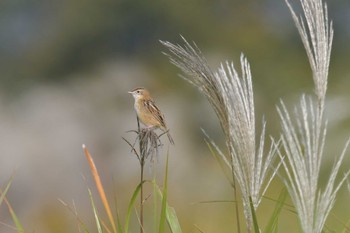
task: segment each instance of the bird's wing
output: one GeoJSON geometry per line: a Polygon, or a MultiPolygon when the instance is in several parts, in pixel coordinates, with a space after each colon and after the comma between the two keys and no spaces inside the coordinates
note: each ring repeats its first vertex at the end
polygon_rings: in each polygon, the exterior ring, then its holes
{"type": "Polygon", "coordinates": [[[154,118],[156,118],[157,121],[160,122],[160,123],[162,127],[166,128],[164,117],[159,108],[158,108],[153,100],[147,100],[149,101],[145,101],[145,106],[149,111],[154,118]]]}

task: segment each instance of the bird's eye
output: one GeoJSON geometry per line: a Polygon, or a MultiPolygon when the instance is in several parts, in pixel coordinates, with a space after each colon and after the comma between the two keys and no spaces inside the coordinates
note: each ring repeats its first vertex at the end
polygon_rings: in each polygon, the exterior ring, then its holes
{"type": "Polygon", "coordinates": [[[140,93],[140,91],[138,90],[135,92],[140,93]]]}

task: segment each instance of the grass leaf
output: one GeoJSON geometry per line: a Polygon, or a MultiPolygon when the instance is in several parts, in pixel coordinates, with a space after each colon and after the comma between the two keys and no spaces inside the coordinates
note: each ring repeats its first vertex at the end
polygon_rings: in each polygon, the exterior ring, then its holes
{"type": "Polygon", "coordinates": [[[118,232],[122,232],[121,233],[123,232],[121,220],[119,214],[117,203],[118,203],[117,200],[115,188],[114,190],[113,188],[114,192],[114,200],[115,206],[116,218],[117,222],[118,232]]]}
{"type": "Polygon", "coordinates": [[[287,189],[283,189],[280,194],[276,202],[275,208],[273,213],[265,229],[264,233],[268,233],[277,232],[278,222],[280,213],[284,206],[285,201],[287,197],[288,193],[286,190],[287,189]]]}
{"type": "MultiPolygon", "coordinates": [[[[166,205],[166,216],[165,214],[170,229],[172,233],[182,233],[181,227],[178,220],[175,210],[166,202],[165,207],[166,205]]],[[[162,201],[163,203],[163,195],[161,189],[156,185],[158,184],[154,184],[157,188],[159,197],[160,197],[162,201]]]]}
{"type": "Polygon", "coordinates": [[[99,233],[103,233],[100,222],[96,207],[95,206],[93,199],[92,194],[90,189],[88,189],[90,200],[92,207],[95,219],[98,232],[99,233]]]}
{"type": "Polygon", "coordinates": [[[181,227],[179,222],[174,208],[169,206],[170,205],[166,204],[166,214],[168,223],[172,233],[182,233],[181,227]]]}
{"type": "Polygon", "coordinates": [[[113,231],[115,233],[119,232],[117,231],[113,216],[107,199],[106,196],[103,186],[98,173],[97,169],[91,156],[84,144],[83,146],[83,150],[88,161],[90,166],[90,168],[93,174],[98,191],[100,195],[100,197],[105,209],[111,225],[112,225],[113,231]]]}
{"type": "Polygon", "coordinates": [[[14,176],[12,175],[7,185],[6,186],[5,190],[3,192],[0,190],[1,195],[0,198],[0,206],[4,200],[8,208],[11,215],[13,221],[14,221],[16,228],[17,232],[22,233],[24,233],[24,231],[23,227],[13,209],[9,202],[6,198],[6,195],[12,183],[14,176]]]}
{"type": "Polygon", "coordinates": [[[169,205],[167,201],[167,190],[168,170],[168,157],[167,157],[165,174],[163,192],[155,182],[153,182],[153,184],[159,196],[162,201],[160,221],[160,224],[159,232],[164,232],[165,219],[166,219],[170,229],[172,233],[182,233],[181,227],[178,220],[175,210],[170,206],[169,205]],[[164,225],[162,227],[161,224],[162,224],[164,225]]]}
{"type": "Polygon", "coordinates": [[[166,216],[167,208],[166,210],[167,202],[167,189],[168,171],[168,159],[169,157],[167,153],[166,165],[164,181],[163,187],[162,198],[161,212],[160,216],[159,231],[157,232],[162,233],[164,232],[166,216]]]}
{"type": "Polygon", "coordinates": [[[6,204],[7,204],[9,211],[14,222],[16,226],[16,229],[18,233],[24,233],[24,231],[23,227],[14,211],[10,204],[7,200],[6,197],[4,199],[6,204]]]}
{"type": "Polygon", "coordinates": [[[135,204],[136,199],[141,189],[141,187],[145,181],[143,181],[137,186],[133,194],[128,207],[127,216],[125,221],[124,230],[125,233],[128,233],[129,225],[130,221],[130,217],[133,210],[133,208],[135,204]]]}
{"type": "Polygon", "coordinates": [[[255,212],[253,201],[251,197],[249,197],[250,204],[250,208],[252,216],[253,223],[254,229],[254,230],[256,233],[260,233],[260,231],[259,226],[257,221],[256,210],[255,212]]]}
{"type": "Polygon", "coordinates": [[[1,195],[0,196],[0,207],[2,203],[5,198],[6,195],[12,183],[14,176],[11,176],[11,177],[7,185],[6,186],[5,190],[2,192],[2,190],[0,190],[1,195]]]}

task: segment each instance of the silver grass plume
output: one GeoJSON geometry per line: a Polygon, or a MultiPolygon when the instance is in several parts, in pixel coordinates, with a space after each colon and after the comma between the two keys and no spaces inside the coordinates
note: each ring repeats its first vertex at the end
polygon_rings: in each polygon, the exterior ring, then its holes
{"type": "Polygon", "coordinates": [[[240,60],[241,66],[241,77],[232,63],[227,63],[219,68],[217,72],[213,72],[209,67],[204,57],[196,45],[193,47],[183,38],[184,42],[183,46],[173,44],[169,42],[162,42],[170,52],[169,57],[171,62],[182,70],[186,75],[185,79],[198,88],[207,98],[214,110],[220,122],[223,131],[225,135],[226,143],[229,155],[224,155],[211,139],[210,142],[216,148],[221,158],[232,172],[232,179],[236,179],[241,191],[242,195],[244,210],[248,232],[252,230],[252,218],[249,199],[251,198],[255,209],[259,206],[262,196],[265,192],[275,174],[270,168],[273,160],[275,150],[272,145],[266,154],[264,154],[265,132],[265,122],[263,119],[263,125],[260,137],[260,141],[256,142],[255,116],[251,73],[249,64],[246,58],[242,55],[240,60]]]}
{"type": "Polygon", "coordinates": [[[332,23],[329,23],[326,3],[324,5],[321,0],[300,0],[304,15],[304,19],[302,16],[298,17],[287,0],[286,0],[306,50],[312,71],[317,100],[314,102],[312,97],[307,98],[303,95],[300,101],[300,106],[296,107],[294,122],[282,100],[281,106],[277,108],[281,120],[282,128],[282,134],[281,139],[282,147],[279,152],[286,175],[284,180],[292,200],[295,206],[303,232],[312,233],[318,233],[322,232],[327,218],[334,204],[337,192],[348,176],[349,172],[345,173],[337,183],[336,181],[349,141],[346,144],[341,154],[336,160],[331,171],[326,187],[322,190],[319,186],[320,174],[320,169],[324,156],[324,148],[327,129],[327,122],[323,119],[324,111],[324,104],[326,95],[329,65],[333,35],[332,23]]]}
{"type": "Polygon", "coordinates": [[[328,73],[331,53],[333,37],[334,34],[332,22],[329,22],[327,5],[322,2],[322,0],[300,0],[305,19],[302,16],[298,17],[289,2],[286,0],[287,5],[289,8],[304,45],[309,60],[313,75],[313,79],[315,87],[315,92],[319,102],[323,105],[326,94],[327,88],[328,73]]]}
{"type": "Polygon", "coordinates": [[[294,123],[282,100],[281,107],[277,107],[281,119],[282,129],[282,135],[281,139],[282,147],[279,152],[287,176],[284,181],[296,209],[303,232],[312,233],[318,233],[322,232],[326,220],[334,204],[337,192],[344,182],[349,174],[348,171],[336,184],[336,180],[341,164],[342,164],[349,141],[347,143],[340,156],[337,157],[332,169],[326,186],[323,190],[319,187],[320,173],[320,168],[324,154],[324,147],[327,130],[326,129],[327,123],[323,124],[320,129],[316,128],[318,118],[316,115],[315,105],[311,98],[306,98],[304,95],[301,99],[299,107],[295,109],[295,121],[294,123]],[[317,134],[320,130],[321,134],[317,134]]]}

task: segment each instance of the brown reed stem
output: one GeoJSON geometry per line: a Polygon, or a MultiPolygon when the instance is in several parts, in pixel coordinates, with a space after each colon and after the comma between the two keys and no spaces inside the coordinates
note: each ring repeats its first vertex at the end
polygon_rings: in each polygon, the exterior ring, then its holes
{"type": "Polygon", "coordinates": [[[158,148],[161,144],[160,139],[159,141],[159,136],[155,133],[153,128],[141,128],[139,119],[137,116],[137,130],[131,130],[127,132],[133,132],[137,134],[137,137],[134,143],[129,142],[128,140],[123,137],[121,138],[131,147],[131,151],[136,155],[138,160],[139,160],[140,166],[140,209],[139,213],[140,229],[140,233],[144,233],[144,202],[148,199],[144,197],[143,183],[145,182],[144,177],[144,167],[147,159],[150,155],[151,160],[158,155],[158,148]],[[134,147],[138,140],[139,144],[139,151],[134,147]]]}
{"type": "MultiPolygon", "coordinates": [[[[145,159],[146,157],[144,147],[143,147],[141,138],[139,138],[140,159],[140,185],[141,183],[140,192],[140,233],[144,233],[144,229],[143,214],[143,189],[144,169],[145,159]]],[[[138,133],[139,137],[141,135],[141,131],[139,119],[137,116],[138,133]]]]}
{"type": "Polygon", "coordinates": [[[234,174],[233,176],[233,182],[234,194],[234,198],[236,202],[235,208],[236,214],[237,228],[237,232],[241,232],[240,222],[239,217],[239,209],[237,199],[238,201],[236,184],[234,174]]]}
{"type": "Polygon", "coordinates": [[[143,223],[143,176],[144,166],[141,166],[141,171],[140,178],[141,182],[140,199],[140,232],[142,233],[144,232],[143,223]]]}

